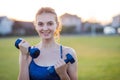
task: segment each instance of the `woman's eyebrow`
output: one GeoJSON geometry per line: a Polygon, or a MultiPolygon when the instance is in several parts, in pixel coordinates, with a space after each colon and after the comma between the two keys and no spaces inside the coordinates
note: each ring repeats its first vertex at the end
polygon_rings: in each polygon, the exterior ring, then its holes
{"type": "MultiPolygon", "coordinates": [[[[42,23],[46,23],[42,21],[38,21],[38,23],[41,22],[42,23]]],[[[54,22],[52,21],[45,21],[48,22],[54,22]]]]}
{"type": "Polygon", "coordinates": [[[52,21],[47,21],[50,22],[54,22],[52,21]]]}

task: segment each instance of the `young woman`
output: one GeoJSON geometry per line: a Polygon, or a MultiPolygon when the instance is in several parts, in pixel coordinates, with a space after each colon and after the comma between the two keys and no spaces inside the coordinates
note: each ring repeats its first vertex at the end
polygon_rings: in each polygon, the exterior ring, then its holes
{"type": "Polygon", "coordinates": [[[21,80],[77,80],[77,60],[75,51],[72,48],[63,46],[56,42],[55,40],[55,36],[59,36],[60,28],[58,20],[57,15],[53,9],[49,7],[43,7],[37,12],[35,20],[35,28],[37,32],[41,38],[41,42],[36,45],[37,48],[40,49],[40,54],[37,58],[33,58],[29,55],[28,50],[29,43],[23,39],[19,45],[20,50],[20,54],[19,58],[20,62],[20,67],[18,79],[21,80]],[[68,53],[72,55],[75,60],[76,61],[72,64],[70,63],[66,64],[64,61],[66,58],[66,56],[68,53]],[[48,68],[52,66],[54,66],[55,72],[53,74],[49,74],[48,68]]]}

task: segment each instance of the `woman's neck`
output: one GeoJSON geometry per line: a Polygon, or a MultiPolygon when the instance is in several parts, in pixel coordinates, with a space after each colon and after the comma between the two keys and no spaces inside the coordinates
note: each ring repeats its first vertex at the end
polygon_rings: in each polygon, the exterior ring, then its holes
{"type": "Polygon", "coordinates": [[[55,47],[57,43],[55,41],[53,37],[52,39],[48,39],[42,40],[40,44],[41,46],[41,48],[50,48],[55,47]]]}

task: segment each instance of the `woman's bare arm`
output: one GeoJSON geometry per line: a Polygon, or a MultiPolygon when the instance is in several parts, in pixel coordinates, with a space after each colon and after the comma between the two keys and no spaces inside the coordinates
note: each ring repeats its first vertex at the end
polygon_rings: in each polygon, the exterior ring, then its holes
{"type": "Polygon", "coordinates": [[[28,71],[29,67],[28,69],[29,66],[28,55],[24,55],[21,53],[20,52],[19,59],[19,71],[18,80],[29,80],[29,69],[28,71]]]}
{"type": "Polygon", "coordinates": [[[74,57],[75,61],[75,63],[71,64],[70,62],[68,65],[68,74],[70,78],[70,80],[78,80],[78,74],[77,70],[78,72],[77,67],[77,59],[76,54],[73,48],[72,50],[71,48],[70,52],[73,57],[74,57]]]}
{"type": "Polygon", "coordinates": [[[29,80],[29,68],[30,58],[28,50],[29,45],[30,46],[28,42],[24,40],[22,40],[19,45],[20,54],[19,57],[19,71],[18,80],[29,80]]]}

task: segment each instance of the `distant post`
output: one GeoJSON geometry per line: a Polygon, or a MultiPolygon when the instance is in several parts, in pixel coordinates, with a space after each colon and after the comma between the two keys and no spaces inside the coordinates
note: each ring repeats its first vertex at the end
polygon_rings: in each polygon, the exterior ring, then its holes
{"type": "Polygon", "coordinates": [[[91,26],[91,35],[94,36],[96,35],[96,23],[95,25],[96,21],[95,17],[91,17],[89,21],[92,25],[91,26]]]}
{"type": "Polygon", "coordinates": [[[96,30],[95,26],[96,28],[95,23],[93,23],[93,25],[91,27],[91,35],[94,36],[96,35],[96,30]]]}

